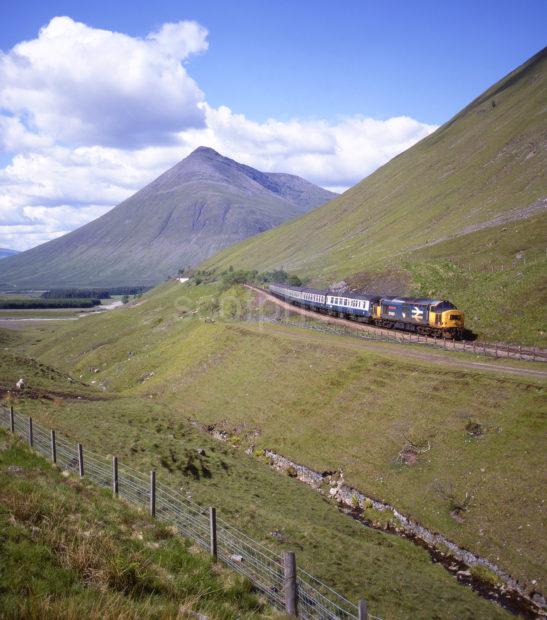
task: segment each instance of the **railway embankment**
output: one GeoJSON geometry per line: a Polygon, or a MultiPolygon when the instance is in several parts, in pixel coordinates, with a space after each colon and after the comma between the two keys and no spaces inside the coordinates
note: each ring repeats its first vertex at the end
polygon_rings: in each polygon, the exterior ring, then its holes
{"type": "Polygon", "coordinates": [[[362,334],[369,334],[381,340],[403,344],[415,344],[427,346],[450,352],[469,353],[487,358],[528,361],[533,362],[547,362],[547,350],[537,347],[525,347],[508,343],[493,343],[476,340],[466,340],[458,341],[431,337],[411,332],[399,331],[382,328],[360,322],[312,311],[289,303],[282,300],[263,289],[250,285],[244,285],[266,300],[275,304],[286,312],[350,330],[362,334]]]}

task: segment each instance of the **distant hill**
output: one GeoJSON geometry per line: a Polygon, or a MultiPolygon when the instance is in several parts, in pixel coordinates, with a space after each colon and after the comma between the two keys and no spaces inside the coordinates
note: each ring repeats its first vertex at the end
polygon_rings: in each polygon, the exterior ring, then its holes
{"type": "Polygon", "coordinates": [[[0,268],[0,286],[21,288],[71,286],[114,286],[155,284],[182,267],[195,265],[229,245],[278,225],[329,201],[336,195],[293,175],[278,173],[264,173],[225,157],[210,148],[201,147],[144,188],[98,219],[68,234],[3,261],[0,268]]]}
{"type": "Polygon", "coordinates": [[[345,278],[354,288],[449,297],[465,310],[470,327],[485,336],[539,344],[545,341],[544,309],[547,224],[547,51],[543,50],[493,86],[435,132],[395,158],[334,201],[298,219],[233,246],[206,262],[206,267],[271,269],[281,267],[325,285],[345,278]]]}
{"type": "Polygon", "coordinates": [[[0,259],[7,258],[7,257],[17,255],[19,252],[16,250],[14,250],[6,248],[0,248],[0,259]]]}

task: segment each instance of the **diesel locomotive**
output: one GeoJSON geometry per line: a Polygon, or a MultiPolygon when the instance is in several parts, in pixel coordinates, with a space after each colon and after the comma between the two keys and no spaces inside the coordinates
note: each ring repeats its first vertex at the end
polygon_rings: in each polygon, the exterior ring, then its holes
{"type": "Polygon", "coordinates": [[[464,329],[464,313],[449,301],[425,298],[385,297],[352,293],[342,293],[278,284],[270,284],[269,291],[275,296],[294,305],[330,315],[359,321],[390,329],[400,329],[426,335],[457,339],[462,337],[464,329]]]}

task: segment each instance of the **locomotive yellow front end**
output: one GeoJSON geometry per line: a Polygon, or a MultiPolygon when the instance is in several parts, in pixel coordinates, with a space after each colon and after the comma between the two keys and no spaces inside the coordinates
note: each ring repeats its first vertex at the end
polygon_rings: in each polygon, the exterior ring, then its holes
{"type": "Polygon", "coordinates": [[[449,302],[445,301],[430,309],[429,324],[436,332],[441,334],[445,337],[457,338],[461,338],[464,330],[464,313],[449,302]]]}
{"type": "Polygon", "coordinates": [[[464,313],[459,310],[455,309],[442,312],[441,325],[442,323],[442,329],[447,331],[449,333],[454,337],[461,337],[464,329],[464,313]]]}

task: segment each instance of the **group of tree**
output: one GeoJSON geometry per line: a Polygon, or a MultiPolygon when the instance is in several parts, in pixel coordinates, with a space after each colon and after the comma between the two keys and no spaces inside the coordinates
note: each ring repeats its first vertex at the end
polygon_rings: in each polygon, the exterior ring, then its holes
{"type": "Polygon", "coordinates": [[[73,298],[55,299],[33,298],[0,299],[0,309],[8,309],[12,310],[25,309],[48,309],[71,308],[90,308],[101,304],[101,300],[97,298],[73,298]]]}
{"type": "Polygon", "coordinates": [[[191,279],[193,284],[198,285],[221,281],[224,289],[237,284],[252,284],[260,286],[271,283],[282,283],[294,286],[302,286],[305,282],[297,276],[289,273],[282,269],[279,269],[267,272],[260,272],[257,270],[247,270],[241,269],[235,270],[231,265],[228,269],[218,274],[215,270],[183,269],[178,270],[178,277],[185,276],[191,279]]]}
{"type": "Polygon", "coordinates": [[[121,286],[110,288],[62,288],[52,289],[43,293],[41,297],[44,299],[82,299],[86,298],[101,299],[110,299],[112,295],[131,296],[141,294],[151,288],[146,286],[121,286]]]}
{"type": "Polygon", "coordinates": [[[234,270],[232,266],[227,270],[221,273],[221,277],[222,283],[226,286],[231,286],[235,284],[251,284],[262,285],[272,283],[282,283],[294,286],[302,286],[303,282],[298,276],[292,275],[281,269],[268,272],[260,272],[256,270],[234,270]]]}

